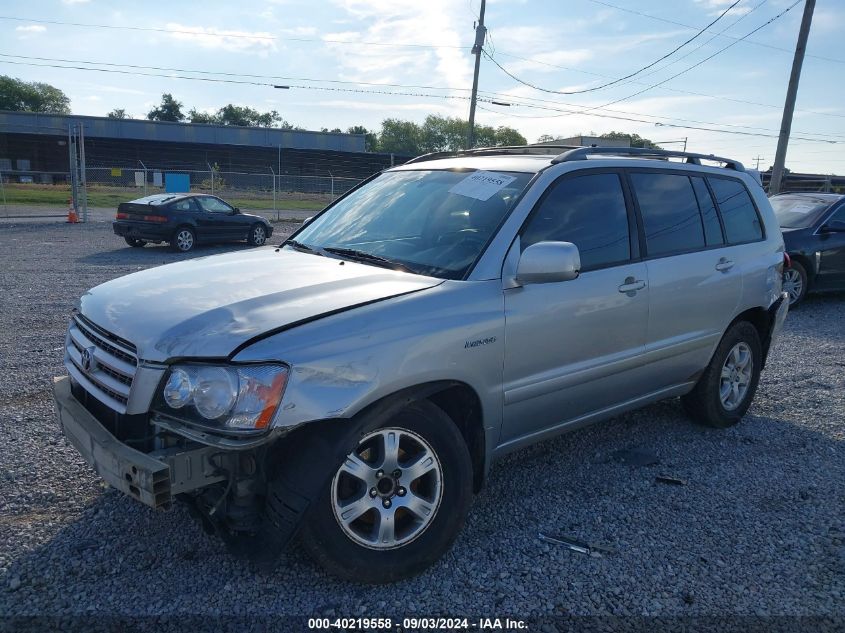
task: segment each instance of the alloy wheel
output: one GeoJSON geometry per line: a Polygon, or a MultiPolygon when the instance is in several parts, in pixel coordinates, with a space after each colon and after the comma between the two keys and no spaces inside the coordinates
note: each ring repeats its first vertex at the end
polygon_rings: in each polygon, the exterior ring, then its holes
{"type": "Polygon", "coordinates": [[[394,549],[410,542],[422,534],[436,516],[441,501],[443,489],[443,476],[441,464],[431,445],[419,435],[406,429],[396,428],[384,428],[366,435],[339,468],[332,481],[331,497],[334,516],[345,535],[364,547],[381,550],[394,549]]]}
{"type": "Polygon", "coordinates": [[[191,231],[184,229],[177,234],[176,238],[177,246],[180,251],[187,251],[191,249],[193,245],[194,241],[194,237],[191,231]]]}
{"type": "Polygon", "coordinates": [[[722,406],[728,411],[732,411],[738,408],[744,400],[749,389],[753,374],[753,356],[750,346],[744,342],[740,342],[733,346],[728,354],[721,370],[719,394],[722,406]]]}
{"type": "Polygon", "coordinates": [[[782,289],[788,293],[790,305],[799,300],[803,291],[803,281],[800,273],[791,267],[783,272],[783,278],[782,289]]]}
{"type": "Polygon", "coordinates": [[[266,240],[266,232],[263,226],[256,226],[253,231],[253,243],[257,246],[263,245],[266,240]]]}

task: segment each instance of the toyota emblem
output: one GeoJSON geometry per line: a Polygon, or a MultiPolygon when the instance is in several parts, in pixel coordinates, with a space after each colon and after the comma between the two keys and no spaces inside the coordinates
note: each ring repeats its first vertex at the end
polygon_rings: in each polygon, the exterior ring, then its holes
{"type": "Polygon", "coordinates": [[[91,346],[83,350],[81,354],[81,360],[82,368],[87,372],[89,372],[96,367],[96,362],[94,357],[95,347],[91,346]]]}

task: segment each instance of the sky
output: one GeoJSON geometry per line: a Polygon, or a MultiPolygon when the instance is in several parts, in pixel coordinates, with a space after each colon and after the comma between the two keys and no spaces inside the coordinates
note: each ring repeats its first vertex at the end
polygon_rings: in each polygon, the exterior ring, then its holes
{"type": "MultiPolygon", "coordinates": [[[[422,122],[429,113],[467,118],[474,59],[470,51],[481,0],[332,0],[146,1],[134,4],[101,0],[6,0],[0,4],[0,74],[56,85],[70,97],[73,113],[102,116],[114,108],[123,108],[135,118],[144,118],[166,91],[190,108],[212,112],[229,103],[278,111],[285,120],[310,130],[361,125],[374,130],[388,117],[422,122]]],[[[704,32],[699,33],[737,0],[488,0],[485,20],[488,30],[484,56],[480,65],[478,123],[517,128],[531,143],[544,134],[560,137],[615,131],[635,133],[674,149],[719,154],[765,170],[772,164],[802,11],[803,1],[778,18],[795,0],[741,0],[704,32]],[[698,34],[676,52],[659,60],[698,34]]],[[[845,174],[845,0],[818,0],[801,78],[786,167],[794,171],[845,174]]]]}

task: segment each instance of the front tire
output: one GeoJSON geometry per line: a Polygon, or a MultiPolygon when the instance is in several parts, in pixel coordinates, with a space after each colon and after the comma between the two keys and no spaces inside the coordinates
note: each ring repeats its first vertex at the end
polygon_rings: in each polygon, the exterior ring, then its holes
{"type": "Polygon", "coordinates": [[[427,401],[414,402],[394,415],[380,428],[363,436],[357,446],[338,469],[331,483],[316,500],[302,527],[302,542],[311,557],[333,575],[355,582],[373,584],[387,583],[417,575],[438,560],[449,548],[463,526],[472,498],[472,467],[468,448],[453,421],[437,406],[427,401]]]}
{"type": "Polygon", "coordinates": [[[682,397],[682,402],[688,414],[698,423],[715,428],[727,428],[739,422],[748,410],[755,394],[762,366],[762,349],[758,332],[753,325],[745,321],[739,321],[730,327],[723,337],[710,362],[691,393],[682,397]]]}
{"type": "Polygon", "coordinates": [[[808,289],[808,277],[805,267],[799,262],[793,260],[790,267],[783,270],[783,290],[787,292],[789,296],[789,306],[793,307],[802,301],[806,296],[808,289]]]}
{"type": "Polygon", "coordinates": [[[251,226],[247,240],[251,246],[262,246],[266,242],[267,236],[267,232],[265,226],[259,223],[251,226]]]}
{"type": "Polygon", "coordinates": [[[139,248],[143,247],[148,243],[144,240],[126,236],[125,241],[129,246],[135,248],[139,248]]]}
{"type": "Polygon", "coordinates": [[[193,229],[187,226],[182,226],[176,230],[170,243],[172,249],[178,252],[188,252],[192,250],[196,243],[196,235],[193,229]]]}

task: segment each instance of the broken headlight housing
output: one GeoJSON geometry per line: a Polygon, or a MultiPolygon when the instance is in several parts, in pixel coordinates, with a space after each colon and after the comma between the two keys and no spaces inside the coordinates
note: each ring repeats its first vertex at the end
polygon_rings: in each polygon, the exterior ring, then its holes
{"type": "Polygon", "coordinates": [[[213,431],[238,433],[262,431],[268,428],[281,402],[287,383],[289,368],[284,364],[215,365],[207,364],[179,364],[170,367],[153,409],[157,413],[193,425],[202,427],[213,431]]]}

